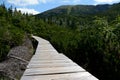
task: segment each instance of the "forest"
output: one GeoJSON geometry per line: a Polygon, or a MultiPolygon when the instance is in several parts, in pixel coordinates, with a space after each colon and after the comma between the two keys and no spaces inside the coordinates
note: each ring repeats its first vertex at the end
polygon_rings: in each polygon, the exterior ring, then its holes
{"type": "MultiPolygon", "coordinates": [[[[5,7],[5,4],[1,4],[0,7],[0,60],[1,62],[5,60],[8,53],[10,49],[16,46],[21,45],[24,38],[27,34],[31,35],[31,34],[42,37],[50,41],[57,50],[61,53],[63,53],[74,61],[88,71],[99,79],[102,80],[119,80],[120,78],[120,27],[120,3],[117,4],[115,4],[108,9],[105,10],[100,13],[98,12],[94,13],[88,13],[88,11],[85,15],[84,13],[79,13],[82,15],[78,15],[77,11],[76,14],[72,13],[68,14],[69,11],[70,13],[70,7],[67,8],[67,10],[63,10],[63,14],[59,14],[57,15],[55,14],[49,15],[50,13],[48,12],[44,17],[43,15],[44,13],[37,15],[26,14],[22,14],[21,11],[17,11],[16,7],[13,11],[13,7],[11,6],[8,8],[5,7]],[[45,17],[47,14],[49,16],[45,17]],[[39,16],[42,15],[43,17],[39,16]]],[[[77,10],[75,6],[72,10],[77,10]]]]}

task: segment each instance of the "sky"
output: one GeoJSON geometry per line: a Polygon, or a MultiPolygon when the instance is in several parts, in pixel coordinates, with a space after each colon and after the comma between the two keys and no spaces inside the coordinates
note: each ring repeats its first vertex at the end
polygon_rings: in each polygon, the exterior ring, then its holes
{"type": "Polygon", "coordinates": [[[80,5],[78,4],[85,5],[90,5],[105,4],[111,4],[120,2],[120,0],[0,0],[0,4],[2,4],[4,1],[4,5],[5,3],[6,7],[10,7],[12,5],[13,8],[15,8],[16,6],[17,10],[21,10],[22,13],[27,13],[25,12],[32,14],[36,14],[41,13],[50,9],[63,5],[80,5]]]}

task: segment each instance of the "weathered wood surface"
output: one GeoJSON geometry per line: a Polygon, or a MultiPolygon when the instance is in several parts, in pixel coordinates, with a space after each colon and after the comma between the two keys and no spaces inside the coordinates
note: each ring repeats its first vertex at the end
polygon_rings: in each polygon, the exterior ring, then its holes
{"type": "Polygon", "coordinates": [[[27,67],[27,68],[22,77],[21,80],[99,80],[81,67],[75,63],[63,54],[57,52],[53,46],[49,43],[50,42],[39,37],[33,36],[33,38],[34,38],[39,42],[37,47],[35,55],[33,56],[27,67]]]}

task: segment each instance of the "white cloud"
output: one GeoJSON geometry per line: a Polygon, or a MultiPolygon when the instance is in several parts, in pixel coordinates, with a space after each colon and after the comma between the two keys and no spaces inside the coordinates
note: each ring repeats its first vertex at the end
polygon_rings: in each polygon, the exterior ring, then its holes
{"type": "Polygon", "coordinates": [[[47,0],[39,0],[39,2],[43,3],[47,3],[47,0]]]}
{"type": "Polygon", "coordinates": [[[82,0],[73,0],[74,3],[78,3],[82,0]]]}
{"type": "Polygon", "coordinates": [[[60,2],[67,3],[79,4],[80,1],[81,3],[81,0],[63,0],[60,2]]]}
{"type": "Polygon", "coordinates": [[[36,5],[40,3],[45,3],[49,1],[52,1],[50,0],[7,0],[9,4],[10,3],[13,4],[17,6],[25,6],[32,5],[36,5]]]}
{"type": "Polygon", "coordinates": [[[23,13],[36,14],[41,13],[33,9],[23,8],[17,8],[17,10],[19,10],[23,13]]]}
{"type": "Polygon", "coordinates": [[[69,0],[64,0],[61,2],[68,3],[71,1],[69,0]]]}
{"type": "Polygon", "coordinates": [[[43,3],[44,4],[49,2],[60,3],[78,3],[82,0],[57,0],[59,1],[55,0],[7,0],[9,4],[10,3],[13,4],[17,6],[26,6],[33,5],[42,4],[43,3]]]}
{"type": "Polygon", "coordinates": [[[108,3],[119,2],[120,0],[93,0],[97,3],[108,3]]]}

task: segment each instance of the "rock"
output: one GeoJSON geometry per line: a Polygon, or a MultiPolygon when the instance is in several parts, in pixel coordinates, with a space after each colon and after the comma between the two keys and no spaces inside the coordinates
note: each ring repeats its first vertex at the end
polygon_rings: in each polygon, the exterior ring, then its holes
{"type": "Polygon", "coordinates": [[[27,61],[31,58],[31,54],[30,56],[31,52],[30,49],[28,47],[24,46],[20,46],[16,47],[10,50],[10,51],[7,56],[8,58],[15,57],[19,57],[20,59],[27,60],[27,61]]]}
{"type": "Polygon", "coordinates": [[[26,37],[23,44],[20,46],[15,47],[10,50],[7,56],[9,58],[1,63],[0,64],[0,73],[5,76],[9,76],[7,77],[11,78],[15,80],[19,80],[23,73],[24,73],[24,69],[25,70],[27,65],[33,54],[33,48],[32,43],[28,37],[26,37]]]}

